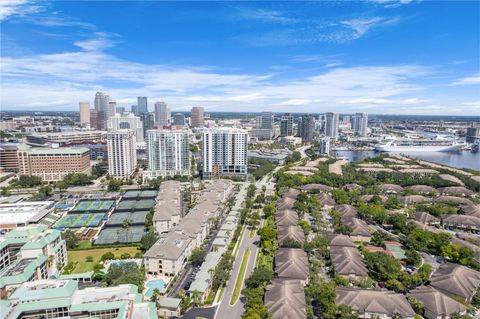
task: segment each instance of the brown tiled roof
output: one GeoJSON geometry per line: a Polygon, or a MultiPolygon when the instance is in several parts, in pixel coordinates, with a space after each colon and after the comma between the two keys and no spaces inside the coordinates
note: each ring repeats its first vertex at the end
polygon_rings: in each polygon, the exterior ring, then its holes
{"type": "Polygon", "coordinates": [[[336,204],[335,200],[329,194],[323,193],[319,193],[321,194],[317,194],[318,201],[323,205],[325,205],[332,206],[336,204]]]}
{"type": "Polygon", "coordinates": [[[381,184],[376,186],[383,192],[386,193],[399,193],[403,192],[403,187],[399,185],[393,184],[381,184]]]}
{"type": "Polygon", "coordinates": [[[406,196],[399,196],[398,198],[401,203],[405,205],[409,205],[423,203],[431,202],[433,200],[429,198],[421,195],[408,195],[406,196]]]}
{"type": "Polygon", "coordinates": [[[480,286],[480,272],[474,270],[467,267],[451,263],[447,263],[440,266],[432,276],[430,285],[441,292],[453,297],[458,296],[468,301],[475,293],[480,286]]]}
{"type": "Polygon", "coordinates": [[[303,249],[289,248],[279,248],[276,255],[275,260],[275,271],[279,278],[291,279],[306,280],[308,276],[309,272],[309,265],[308,258],[306,253],[303,249]]]}
{"type": "Polygon", "coordinates": [[[453,186],[451,187],[445,187],[441,189],[441,193],[445,195],[452,195],[469,196],[474,195],[472,194],[476,193],[463,186],[453,186]]]}
{"type": "Polygon", "coordinates": [[[440,219],[436,217],[425,212],[416,212],[413,217],[414,217],[415,220],[424,224],[433,223],[439,223],[440,221],[440,219]]]}
{"type": "Polygon", "coordinates": [[[265,294],[265,305],[270,313],[272,314],[272,319],[299,319],[306,318],[306,305],[304,288],[300,280],[285,280],[281,278],[276,278],[267,286],[265,294]]]}
{"type": "Polygon", "coordinates": [[[330,248],[330,253],[331,261],[336,275],[348,276],[355,275],[353,276],[363,277],[368,275],[368,271],[365,265],[359,252],[355,248],[351,247],[345,247],[335,246],[330,248]]]}
{"type": "Polygon", "coordinates": [[[395,314],[399,314],[404,317],[411,317],[415,316],[415,313],[404,295],[390,291],[376,290],[358,289],[354,288],[338,287],[337,289],[336,304],[342,304],[350,306],[353,311],[363,313],[365,312],[377,314],[385,314],[391,317],[395,314]]]}
{"type": "Polygon", "coordinates": [[[305,238],[303,230],[299,227],[299,226],[296,225],[292,226],[279,226],[278,229],[278,235],[277,233],[279,243],[282,244],[285,239],[290,238],[294,240],[303,245],[304,241],[305,243],[305,238]]]}
{"type": "Polygon", "coordinates": [[[435,188],[430,186],[424,185],[415,185],[411,186],[405,188],[414,192],[426,194],[433,193],[437,194],[440,192],[435,188]]]}
{"type": "Polygon", "coordinates": [[[332,237],[330,240],[330,247],[336,247],[334,246],[343,247],[355,247],[353,241],[348,235],[338,234],[333,236],[332,237]]]}
{"type": "Polygon", "coordinates": [[[291,226],[298,225],[298,215],[296,211],[289,209],[284,209],[277,211],[275,214],[275,219],[278,227],[279,226],[291,226]]]}
{"type": "Polygon", "coordinates": [[[429,319],[436,319],[439,317],[449,316],[453,313],[459,312],[461,313],[468,309],[462,304],[446,295],[440,292],[434,288],[430,286],[420,286],[408,293],[408,296],[416,299],[423,302],[425,311],[425,317],[429,319]]]}
{"type": "Polygon", "coordinates": [[[301,185],[301,189],[307,191],[314,190],[318,190],[321,192],[328,192],[332,190],[332,187],[322,184],[307,184],[302,186],[301,185]]]}

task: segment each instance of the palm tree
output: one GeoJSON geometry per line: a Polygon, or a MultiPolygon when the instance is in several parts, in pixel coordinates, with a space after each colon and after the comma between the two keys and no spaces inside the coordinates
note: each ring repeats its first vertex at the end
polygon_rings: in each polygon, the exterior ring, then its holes
{"type": "Polygon", "coordinates": [[[159,289],[157,288],[155,288],[152,293],[151,300],[152,302],[156,302],[160,293],[159,289]]]}
{"type": "Polygon", "coordinates": [[[128,242],[129,240],[129,229],[133,221],[132,220],[127,218],[123,222],[123,227],[126,231],[126,238],[128,242]]]}
{"type": "Polygon", "coordinates": [[[192,301],[194,306],[199,306],[201,300],[201,296],[200,292],[196,289],[195,289],[192,294],[192,301]]]}

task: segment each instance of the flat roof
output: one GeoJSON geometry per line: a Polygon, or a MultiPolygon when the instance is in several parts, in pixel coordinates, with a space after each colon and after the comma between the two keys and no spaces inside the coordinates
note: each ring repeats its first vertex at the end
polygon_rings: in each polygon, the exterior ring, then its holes
{"type": "Polygon", "coordinates": [[[23,202],[4,204],[0,204],[0,224],[8,225],[11,224],[27,224],[30,220],[34,221],[45,216],[54,203],[53,201],[45,201],[43,202],[23,202]]]}
{"type": "Polygon", "coordinates": [[[80,155],[84,153],[89,152],[89,149],[85,147],[62,147],[60,148],[31,148],[30,151],[32,155],[80,155]]]}

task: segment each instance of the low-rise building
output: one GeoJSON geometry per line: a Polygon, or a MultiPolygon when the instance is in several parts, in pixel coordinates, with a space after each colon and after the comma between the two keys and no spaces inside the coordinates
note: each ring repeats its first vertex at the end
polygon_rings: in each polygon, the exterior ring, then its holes
{"type": "Polygon", "coordinates": [[[167,231],[179,224],[181,218],[183,217],[185,208],[183,201],[183,195],[181,183],[177,181],[166,181],[161,184],[159,192],[157,196],[154,215],[153,216],[153,224],[155,229],[159,234],[167,231]]]}
{"type": "Polygon", "coordinates": [[[209,183],[204,190],[199,193],[195,200],[196,204],[188,213],[185,217],[181,218],[178,224],[160,236],[160,238],[145,254],[145,262],[147,273],[157,276],[162,276],[168,278],[174,277],[185,265],[192,250],[193,249],[200,246],[206,238],[210,231],[215,219],[224,213],[226,204],[233,192],[233,183],[229,180],[214,180],[209,183]]]}
{"type": "Polygon", "coordinates": [[[306,318],[306,304],[303,284],[298,280],[285,280],[280,278],[276,278],[267,286],[265,294],[265,305],[270,313],[272,314],[272,319],[294,318],[299,319],[306,318]]]}
{"type": "Polygon", "coordinates": [[[394,318],[398,315],[405,319],[413,319],[416,315],[414,311],[404,295],[392,291],[367,289],[361,289],[346,287],[338,287],[336,299],[335,301],[337,305],[348,305],[359,318],[364,319],[376,317],[389,319],[394,318]]]}
{"type": "Polygon", "coordinates": [[[90,149],[82,147],[64,147],[62,148],[30,148],[20,149],[17,151],[18,161],[18,171],[20,175],[37,176],[46,182],[57,182],[62,180],[67,174],[74,173],[91,174],[90,157],[90,149]]]}
{"type": "Polygon", "coordinates": [[[44,218],[53,210],[54,202],[52,201],[40,201],[36,202],[19,202],[0,204],[0,230],[9,230],[35,223],[44,218]]]}
{"type": "Polygon", "coordinates": [[[153,302],[142,302],[142,297],[138,292],[137,286],[128,284],[104,288],[96,287],[80,289],[76,280],[40,280],[22,284],[2,305],[2,318],[8,319],[29,318],[113,318],[139,318],[152,319],[157,318],[157,310],[153,302]]]}
{"type": "Polygon", "coordinates": [[[451,263],[447,263],[440,266],[431,277],[430,286],[443,293],[453,298],[458,298],[466,302],[470,302],[472,298],[477,292],[480,287],[480,272],[467,267],[451,263]]]}
{"type": "Polygon", "coordinates": [[[4,297],[13,289],[25,282],[34,280],[47,279],[61,270],[67,263],[67,253],[65,241],[61,237],[61,232],[57,230],[49,229],[42,225],[36,225],[15,229],[6,234],[0,244],[0,296],[4,297]]]}
{"type": "Polygon", "coordinates": [[[284,164],[289,155],[293,152],[287,149],[278,149],[270,150],[266,149],[262,149],[260,150],[249,150],[247,153],[248,158],[263,160],[266,160],[280,165],[284,164]]]}
{"type": "Polygon", "coordinates": [[[467,310],[466,306],[450,297],[440,292],[434,288],[430,286],[420,286],[408,293],[409,298],[414,298],[422,302],[424,306],[424,317],[428,319],[450,319],[452,314],[457,313],[461,315],[465,315],[467,310]]]}

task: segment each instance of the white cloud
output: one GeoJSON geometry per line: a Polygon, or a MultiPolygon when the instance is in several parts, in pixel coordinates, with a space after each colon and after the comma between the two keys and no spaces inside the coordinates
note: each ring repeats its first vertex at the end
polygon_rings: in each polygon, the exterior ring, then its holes
{"type": "Polygon", "coordinates": [[[452,82],[452,85],[471,85],[480,84],[480,75],[474,75],[472,76],[471,76],[455,80],[456,81],[452,82]]]}
{"type": "Polygon", "coordinates": [[[103,51],[105,46],[83,46],[80,51],[18,57],[3,57],[0,61],[0,71],[2,75],[2,98],[1,105],[3,109],[64,109],[77,110],[79,100],[92,100],[96,91],[101,90],[108,92],[112,98],[127,106],[134,102],[136,96],[147,95],[152,103],[157,99],[164,99],[174,110],[187,109],[192,105],[204,105],[207,110],[254,111],[266,110],[292,112],[321,112],[331,110],[342,112],[368,108],[371,112],[386,113],[396,111],[387,106],[411,106],[413,110],[421,111],[416,105],[425,105],[426,100],[413,95],[425,89],[417,80],[433,72],[427,67],[417,65],[367,66],[346,67],[326,69],[322,72],[317,71],[311,76],[287,79],[270,74],[235,73],[210,67],[199,67],[138,63],[120,59],[103,51]]]}
{"type": "Polygon", "coordinates": [[[112,36],[113,35],[102,32],[96,32],[93,38],[86,40],[78,41],[74,42],[74,45],[81,48],[86,51],[102,51],[106,49],[114,46],[114,42],[111,38],[112,36]]]}
{"type": "Polygon", "coordinates": [[[394,17],[395,18],[375,17],[369,18],[360,18],[342,21],[341,20],[341,24],[349,27],[355,31],[355,35],[357,38],[362,36],[366,34],[370,29],[383,25],[392,24],[398,22],[400,18],[394,17]]]}
{"type": "Polygon", "coordinates": [[[279,11],[275,10],[260,9],[240,8],[240,17],[247,19],[252,20],[269,23],[290,24],[299,22],[299,20],[295,18],[288,17],[283,13],[279,11]]]}
{"type": "Polygon", "coordinates": [[[42,11],[42,7],[38,5],[34,5],[31,0],[0,0],[0,21],[6,20],[8,18],[14,16],[23,16],[28,14],[37,12],[42,11]]]}

